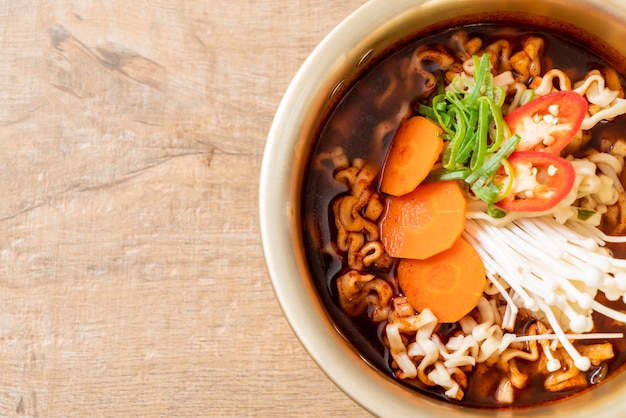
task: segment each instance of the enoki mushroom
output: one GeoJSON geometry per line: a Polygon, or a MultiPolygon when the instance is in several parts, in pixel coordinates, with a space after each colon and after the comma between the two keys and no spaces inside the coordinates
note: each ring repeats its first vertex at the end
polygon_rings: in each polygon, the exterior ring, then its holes
{"type": "MultiPolygon", "coordinates": [[[[586,371],[590,366],[590,361],[575,349],[565,331],[584,333],[593,329],[592,311],[596,311],[617,321],[626,323],[626,314],[608,307],[595,300],[597,292],[603,291],[610,300],[626,299],[626,260],[615,259],[602,247],[606,241],[626,242],[625,238],[607,237],[594,227],[574,223],[562,224],[550,217],[517,219],[508,225],[497,227],[485,220],[467,219],[464,236],[474,245],[485,265],[489,279],[500,284],[509,300],[518,308],[525,308],[549,323],[560,343],[571,357],[579,370],[586,371]],[[514,299],[507,293],[509,289],[516,295],[514,299]]],[[[512,329],[516,317],[513,313],[503,325],[504,329],[512,329]]]]}

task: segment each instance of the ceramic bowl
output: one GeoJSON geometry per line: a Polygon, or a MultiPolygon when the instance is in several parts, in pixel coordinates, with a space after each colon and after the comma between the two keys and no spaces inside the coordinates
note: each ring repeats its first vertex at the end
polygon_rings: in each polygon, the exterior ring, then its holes
{"type": "Polygon", "coordinates": [[[301,188],[305,168],[319,125],[333,103],[370,62],[403,39],[428,30],[460,23],[477,22],[488,18],[524,16],[540,24],[552,24],[557,20],[559,26],[583,35],[590,43],[597,39],[613,48],[606,51],[616,58],[626,55],[626,4],[619,0],[576,1],[572,0],[371,0],[351,14],[330,33],[311,54],[293,79],[278,109],[269,134],[263,160],[260,182],[260,225],[267,266],[276,295],[287,319],[306,350],[331,380],[356,402],[374,415],[386,417],[531,417],[547,416],[588,417],[592,416],[617,417],[626,415],[626,374],[622,373],[599,387],[567,400],[538,408],[503,410],[481,410],[460,407],[424,396],[400,384],[373,367],[341,333],[321,301],[313,282],[304,252],[300,216],[301,188]]]}

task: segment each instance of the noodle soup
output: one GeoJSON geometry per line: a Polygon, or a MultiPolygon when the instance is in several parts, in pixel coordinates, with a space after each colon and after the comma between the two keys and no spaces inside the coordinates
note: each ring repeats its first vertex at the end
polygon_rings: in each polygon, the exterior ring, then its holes
{"type": "MultiPolygon", "coordinates": [[[[623,368],[626,352],[623,335],[625,315],[626,263],[622,261],[626,209],[621,173],[626,151],[623,80],[613,63],[568,34],[507,22],[450,28],[405,44],[376,63],[348,91],[323,124],[307,170],[303,190],[303,228],[309,267],[319,293],[339,329],[371,364],[404,385],[438,399],[478,408],[527,407],[561,400],[604,383],[623,368]],[[414,116],[441,123],[434,102],[450,97],[451,104],[470,95],[473,87],[481,97],[492,93],[492,102],[502,101],[496,110],[509,125],[515,111],[556,92],[572,92],[585,100],[584,118],[562,150],[550,153],[572,166],[571,185],[553,206],[527,209],[532,200],[528,190],[516,189],[508,199],[528,206],[525,210],[512,210],[504,204],[479,199],[485,191],[467,183],[470,162],[445,169],[455,132],[449,127],[440,130],[445,143],[424,182],[456,181],[466,197],[465,224],[460,238],[474,247],[485,268],[485,283],[470,310],[457,320],[441,321],[432,313],[439,301],[416,307],[401,284],[399,270],[404,258],[391,255],[383,224],[396,197],[380,190],[386,162],[399,128],[414,116]],[[488,83],[477,89],[480,68],[486,64],[488,83]]],[[[499,166],[487,184],[495,184],[496,194],[515,183],[506,166],[499,166]]],[[[495,148],[498,121],[489,116],[486,148],[495,148]]],[[[504,144],[516,136],[508,126],[504,130],[504,144]]],[[[533,178],[544,188],[552,184],[537,176],[537,166],[533,178]]],[[[552,176],[556,163],[550,162],[542,176],[552,176]]],[[[552,145],[555,135],[531,149],[552,145]]],[[[489,165],[490,158],[483,158],[473,169],[489,165]]],[[[446,114],[452,119],[461,111],[448,109],[446,114]]],[[[461,300],[451,299],[442,304],[459,304],[461,300]]]]}

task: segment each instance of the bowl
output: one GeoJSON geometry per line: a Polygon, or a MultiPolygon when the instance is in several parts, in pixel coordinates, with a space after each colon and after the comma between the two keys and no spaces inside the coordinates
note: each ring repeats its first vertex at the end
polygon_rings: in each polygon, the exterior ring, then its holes
{"type": "Polygon", "coordinates": [[[430,417],[435,416],[458,417],[524,417],[553,416],[588,417],[595,413],[605,417],[621,416],[624,410],[623,401],[626,397],[626,373],[621,373],[599,387],[566,400],[535,408],[486,410],[462,407],[430,398],[400,384],[378,369],[351,344],[329,313],[314,283],[303,248],[303,234],[301,228],[301,197],[304,172],[320,125],[334,103],[359,75],[377,58],[404,39],[432,29],[489,18],[524,17],[540,24],[554,24],[569,32],[575,31],[586,40],[609,46],[603,54],[610,54],[622,70],[626,49],[626,8],[619,0],[545,0],[534,2],[523,0],[370,0],[345,19],[317,46],[304,63],[289,86],[279,107],[269,133],[262,164],[259,195],[261,236],[267,267],[276,296],[291,327],[309,354],[330,379],[352,399],[374,415],[385,417],[430,417]]]}

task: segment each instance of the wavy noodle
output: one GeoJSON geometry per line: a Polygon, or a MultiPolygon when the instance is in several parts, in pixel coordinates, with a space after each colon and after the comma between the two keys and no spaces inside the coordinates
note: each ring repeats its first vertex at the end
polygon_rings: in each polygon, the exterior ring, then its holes
{"type": "MultiPolygon", "coordinates": [[[[378,109],[383,108],[394,95],[397,90],[402,88],[402,83],[399,78],[395,71],[397,66],[395,61],[388,61],[384,66],[384,72],[386,76],[388,82],[385,91],[375,98],[375,104],[378,109]]],[[[403,68],[402,64],[400,67],[403,68]]]]}
{"type": "Polygon", "coordinates": [[[326,162],[330,162],[332,166],[333,170],[338,169],[343,169],[349,167],[349,162],[346,156],[343,148],[336,146],[332,150],[318,154],[314,160],[314,164],[315,168],[319,170],[323,170],[326,162]]]}
{"type": "Polygon", "coordinates": [[[550,392],[571,390],[584,387],[588,384],[585,376],[575,365],[572,359],[566,356],[562,359],[565,365],[563,369],[553,372],[547,376],[544,382],[544,388],[550,392]]]}
{"type": "Polygon", "coordinates": [[[562,70],[556,69],[551,69],[544,74],[540,79],[540,83],[535,89],[535,94],[539,96],[543,96],[557,90],[571,90],[571,82],[569,78],[562,70]],[[558,88],[555,87],[555,81],[558,81],[558,88]]]}
{"type": "Polygon", "coordinates": [[[371,274],[363,274],[355,270],[351,270],[337,279],[337,285],[340,304],[342,308],[348,315],[356,317],[362,314],[366,308],[373,308],[369,314],[373,321],[378,322],[385,320],[388,316],[389,312],[389,303],[393,295],[393,289],[385,280],[378,278],[371,274]]]}
{"type": "Polygon", "coordinates": [[[463,31],[458,31],[451,35],[449,43],[450,47],[456,55],[457,59],[462,62],[468,60],[482,48],[483,43],[480,37],[469,38],[467,32],[463,31]]]}
{"type": "Polygon", "coordinates": [[[510,61],[511,49],[510,43],[506,39],[501,39],[489,45],[485,48],[485,52],[490,53],[490,60],[492,68],[497,69],[496,73],[501,73],[506,72],[511,70],[512,68],[510,61]]]}
{"type": "Polygon", "coordinates": [[[609,164],[605,164],[604,162],[599,162],[598,167],[611,181],[613,188],[610,190],[616,192],[616,200],[612,206],[612,210],[607,210],[607,216],[605,216],[605,224],[613,225],[613,229],[610,232],[611,235],[622,235],[626,234],[626,192],[622,184],[618,175],[621,170],[618,171],[609,164]]]}
{"type": "Polygon", "coordinates": [[[470,370],[478,363],[493,363],[507,348],[515,336],[504,333],[498,322],[500,317],[495,304],[483,297],[478,304],[478,323],[469,314],[460,321],[464,332],[449,339],[448,344],[443,344],[438,335],[433,332],[437,321],[429,310],[425,309],[418,315],[411,309],[405,309],[402,316],[398,313],[390,315],[386,331],[392,355],[397,368],[396,375],[404,379],[418,378],[421,382],[429,386],[436,385],[446,389],[445,395],[454,399],[462,399],[463,389],[467,387],[467,379],[465,371],[470,370]]]}
{"type": "Polygon", "coordinates": [[[581,129],[588,130],[594,127],[598,123],[603,120],[609,120],[626,113],[626,99],[620,99],[618,98],[608,107],[600,110],[591,116],[584,119],[582,124],[581,129]]]}
{"type": "Polygon", "coordinates": [[[619,95],[619,91],[612,90],[605,86],[605,80],[599,71],[593,71],[588,73],[584,80],[575,84],[573,91],[581,95],[586,97],[589,102],[603,108],[610,106],[619,95]]]}

